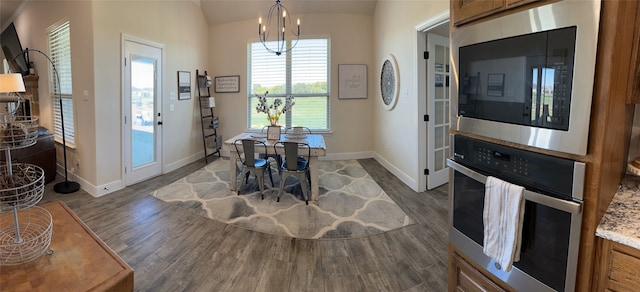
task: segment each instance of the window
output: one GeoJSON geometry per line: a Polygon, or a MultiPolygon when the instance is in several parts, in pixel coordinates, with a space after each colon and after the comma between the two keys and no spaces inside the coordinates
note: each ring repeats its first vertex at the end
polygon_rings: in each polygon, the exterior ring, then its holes
{"type": "MultiPolygon", "coordinates": [[[[248,129],[260,129],[268,124],[267,115],[256,111],[258,103],[257,95],[263,96],[268,90],[267,100],[269,104],[273,104],[273,99],[278,98],[284,99],[288,95],[294,97],[295,104],[290,111],[280,117],[279,123],[284,126],[303,126],[317,130],[328,130],[330,114],[329,107],[329,86],[328,82],[329,62],[329,39],[300,39],[294,49],[279,56],[268,52],[260,42],[250,44],[249,48],[248,77],[249,90],[248,103],[248,129]]],[[[287,46],[292,45],[289,40],[287,46]]]]}
{"type": "Polygon", "coordinates": [[[70,35],[70,26],[68,20],[50,30],[48,34],[49,48],[49,56],[58,74],[55,74],[52,67],[50,67],[49,78],[50,83],[53,90],[51,98],[53,105],[54,133],[57,139],[61,139],[63,130],[62,127],[62,118],[64,118],[64,132],[66,141],[72,148],[75,141],[74,117],[72,93],[72,81],[70,35]],[[59,97],[62,101],[62,110],[60,107],[59,97]]]}

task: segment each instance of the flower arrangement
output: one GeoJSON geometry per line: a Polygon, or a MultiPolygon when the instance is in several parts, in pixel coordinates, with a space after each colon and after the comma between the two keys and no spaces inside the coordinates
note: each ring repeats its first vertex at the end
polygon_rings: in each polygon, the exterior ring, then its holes
{"type": "Polygon", "coordinates": [[[279,120],[280,115],[290,111],[292,107],[295,103],[292,96],[287,96],[285,99],[284,106],[281,99],[279,98],[274,99],[273,104],[268,105],[266,97],[268,93],[268,90],[263,96],[257,95],[259,103],[256,109],[258,113],[262,112],[267,114],[270,125],[276,126],[279,120]],[[279,107],[283,106],[281,110],[279,107]]]}

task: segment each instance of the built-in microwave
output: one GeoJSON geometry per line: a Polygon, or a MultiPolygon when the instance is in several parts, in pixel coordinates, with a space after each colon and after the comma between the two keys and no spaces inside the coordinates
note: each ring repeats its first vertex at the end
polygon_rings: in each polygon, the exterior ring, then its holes
{"type": "Polygon", "coordinates": [[[600,0],[565,0],[482,22],[457,28],[452,33],[452,45],[453,79],[456,85],[452,87],[452,116],[455,130],[534,147],[585,156],[587,148],[600,13],[600,0]]]}

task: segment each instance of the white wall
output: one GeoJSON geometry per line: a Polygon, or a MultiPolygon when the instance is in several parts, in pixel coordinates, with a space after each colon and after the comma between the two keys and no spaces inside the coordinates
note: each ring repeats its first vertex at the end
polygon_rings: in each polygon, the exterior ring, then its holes
{"type": "MultiPolygon", "coordinates": [[[[373,128],[372,106],[376,97],[376,86],[377,78],[373,55],[372,17],[360,15],[332,14],[308,14],[299,16],[301,20],[301,33],[303,38],[329,37],[331,48],[331,75],[330,80],[331,134],[326,134],[325,139],[329,158],[346,158],[371,157],[372,143],[371,138],[377,130],[373,128]],[[368,68],[368,99],[338,100],[338,64],[366,64],[368,68]]],[[[220,132],[224,139],[229,139],[247,129],[247,43],[257,41],[257,19],[213,26],[209,30],[211,53],[211,60],[209,68],[205,68],[211,76],[240,75],[240,93],[212,93],[216,99],[214,114],[220,116],[220,132]]]]}
{"type": "Polygon", "coordinates": [[[414,78],[417,60],[422,57],[422,52],[416,52],[416,31],[415,27],[449,8],[449,1],[444,0],[400,1],[379,1],[376,8],[374,19],[374,40],[375,54],[374,65],[370,72],[378,78],[382,63],[388,54],[393,54],[397,61],[399,69],[400,89],[399,99],[394,109],[390,111],[385,110],[379,92],[379,82],[377,82],[372,95],[374,102],[372,113],[375,118],[373,125],[376,129],[373,141],[373,150],[377,154],[376,159],[409,186],[416,190],[422,189],[417,184],[424,172],[419,165],[419,146],[418,135],[419,123],[423,122],[420,113],[419,103],[414,78]]]}

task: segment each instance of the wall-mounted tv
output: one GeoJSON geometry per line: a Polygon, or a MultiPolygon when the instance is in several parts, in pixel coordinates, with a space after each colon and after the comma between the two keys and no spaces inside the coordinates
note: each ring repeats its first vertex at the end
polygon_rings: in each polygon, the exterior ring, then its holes
{"type": "Polygon", "coordinates": [[[0,44],[5,57],[9,65],[10,71],[16,73],[20,73],[23,75],[29,75],[29,68],[28,66],[29,62],[27,53],[22,54],[23,50],[14,25],[12,22],[0,35],[0,44]]]}

